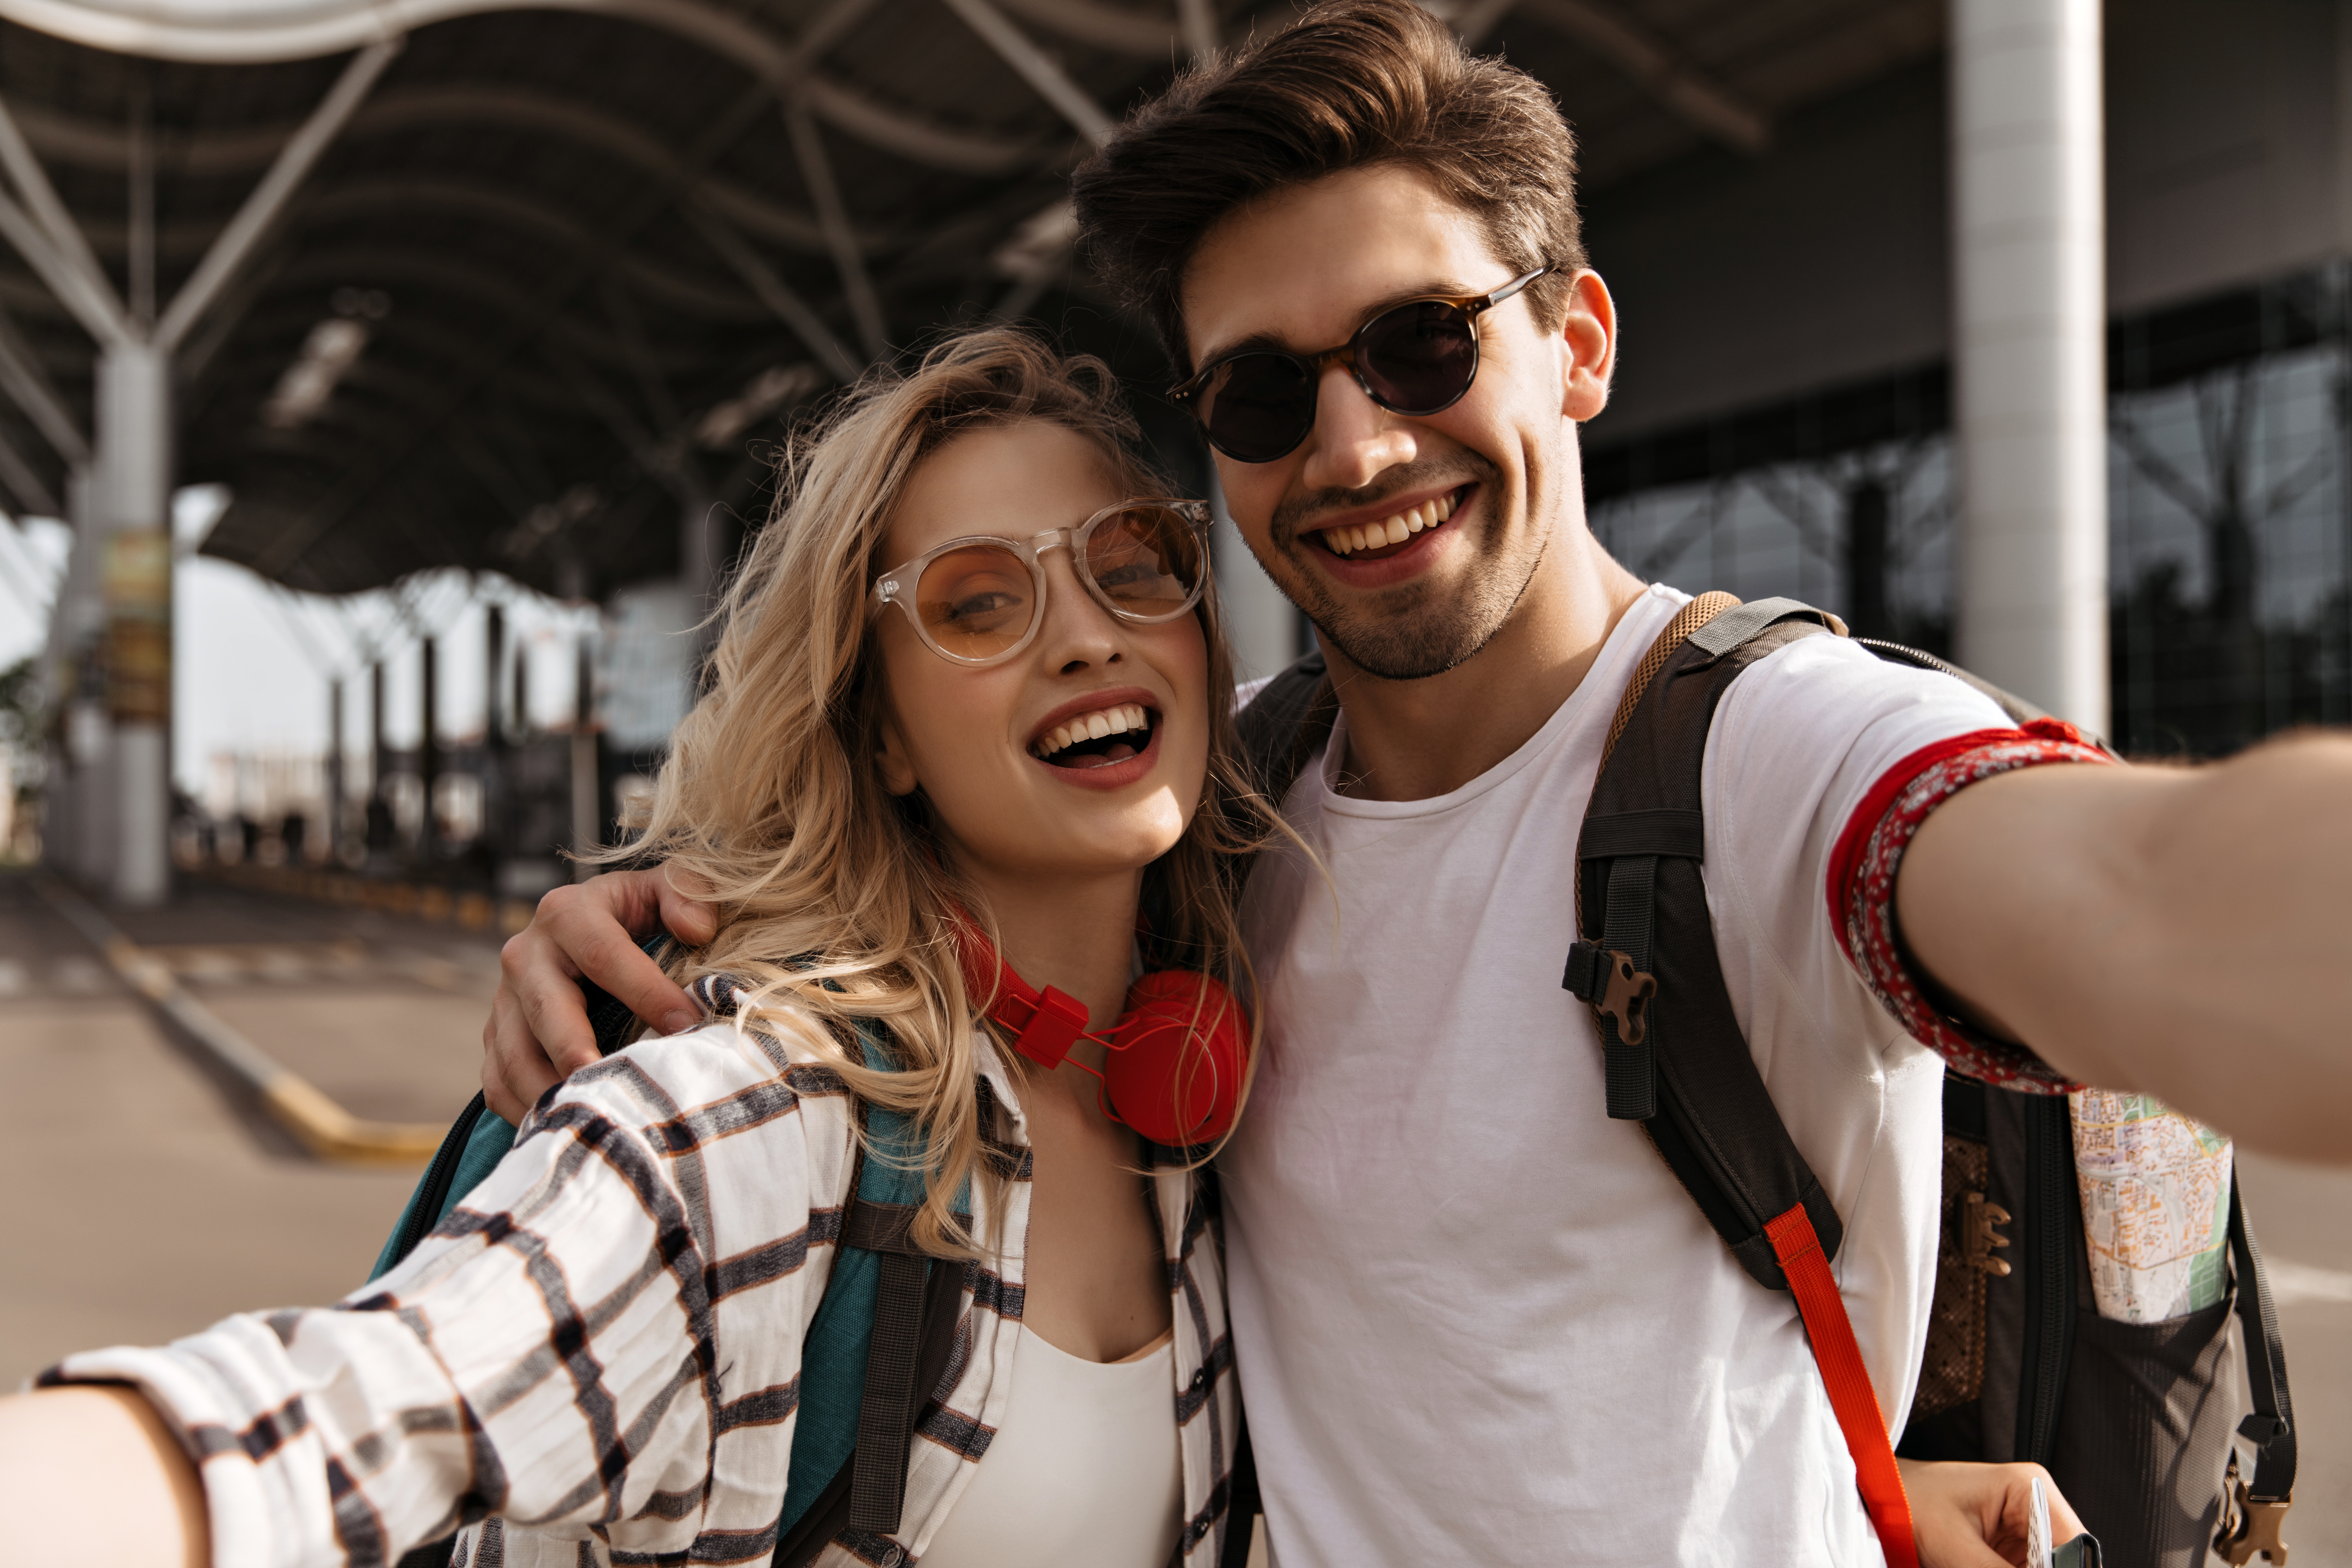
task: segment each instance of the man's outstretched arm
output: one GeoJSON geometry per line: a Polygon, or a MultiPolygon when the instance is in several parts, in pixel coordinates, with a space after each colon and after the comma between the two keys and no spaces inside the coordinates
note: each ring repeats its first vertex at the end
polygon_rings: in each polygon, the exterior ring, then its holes
{"type": "Polygon", "coordinates": [[[2286,1155],[2340,1162],[2352,1158],[2352,739],[2308,734],[2273,742],[2225,763],[2195,768],[2061,766],[2022,768],[1961,789],[1921,825],[1902,860],[1895,899],[1903,937],[1915,961],[1971,1020],[2025,1045],[2063,1075],[2106,1088],[2147,1092],[2249,1142],[2286,1155]]]}
{"type": "Polygon", "coordinates": [[[673,886],[669,874],[656,869],[604,874],[582,884],[557,889],[541,899],[530,925],[506,942],[501,953],[501,978],[484,1032],[483,1092],[490,1110],[515,1123],[546,1089],[598,1058],[578,982],[585,974],[660,1034],[677,1033],[693,1026],[699,1016],[690,998],[635,944],[662,928],[688,946],[702,946],[716,933],[715,910],[673,886]]]}

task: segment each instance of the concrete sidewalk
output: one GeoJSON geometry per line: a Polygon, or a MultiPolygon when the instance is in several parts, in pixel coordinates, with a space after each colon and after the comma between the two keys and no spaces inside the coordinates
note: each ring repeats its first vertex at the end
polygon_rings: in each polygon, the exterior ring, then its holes
{"type": "MultiPolygon", "coordinates": [[[[8,1108],[8,1136],[0,1142],[0,1387],[11,1387],[73,1348],[171,1339],[239,1309],[330,1301],[362,1282],[419,1172],[331,1165],[310,1158],[235,1080],[211,1068],[126,987],[19,874],[0,874],[0,1105],[8,1108]]],[[[498,938],[447,926],[198,884],[161,911],[106,911],[125,934],[164,961],[209,1009],[358,1116],[446,1124],[478,1089],[480,1028],[496,979],[498,938]]]]}

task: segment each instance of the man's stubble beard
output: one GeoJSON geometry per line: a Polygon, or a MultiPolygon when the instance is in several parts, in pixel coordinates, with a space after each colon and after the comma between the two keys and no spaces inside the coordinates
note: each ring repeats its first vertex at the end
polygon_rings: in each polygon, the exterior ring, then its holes
{"type": "MultiPolygon", "coordinates": [[[[1419,488],[1433,479],[1454,477],[1456,488],[1474,479],[1480,486],[1485,526],[1460,592],[1450,596],[1423,578],[1380,594],[1373,612],[1344,610],[1327,591],[1320,575],[1299,569],[1292,596],[1313,622],[1319,638],[1364,672],[1383,679],[1402,681],[1432,678],[1458,667],[1480,652],[1507,625],[1540,565],[1550,531],[1531,529],[1515,540],[1505,535],[1499,469],[1487,461],[1472,458],[1472,476],[1459,477],[1460,460],[1445,465],[1454,473],[1399,471],[1382,489],[1391,495],[1419,488]]],[[[1286,554],[1307,549],[1283,525],[1294,519],[1277,513],[1276,535],[1286,539],[1286,554]]],[[[1329,508],[1332,499],[1319,496],[1283,512],[1299,515],[1329,508]]]]}

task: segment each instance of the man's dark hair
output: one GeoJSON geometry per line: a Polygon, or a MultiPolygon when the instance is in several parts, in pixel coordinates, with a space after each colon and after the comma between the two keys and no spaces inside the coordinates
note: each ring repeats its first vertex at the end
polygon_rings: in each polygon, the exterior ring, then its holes
{"type": "Polygon", "coordinates": [[[1135,112],[1072,179],[1081,245],[1096,269],[1129,304],[1146,312],[1180,372],[1190,373],[1179,295],[1182,276],[1202,237],[1219,220],[1255,196],[1352,168],[1391,164],[1418,172],[1476,220],[1496,257],[1515,275],[1549,264],[1563,268],[1528,290],[1538,320],[1557,320],[1572,274],[1586,264],[1575,200],[1574,136],[1543,85],[1499,59],[1470,56],[1449,28],[1408,0],[1342,0],[1310,10],[1287,27],[1193,68],[1135,112]]]}

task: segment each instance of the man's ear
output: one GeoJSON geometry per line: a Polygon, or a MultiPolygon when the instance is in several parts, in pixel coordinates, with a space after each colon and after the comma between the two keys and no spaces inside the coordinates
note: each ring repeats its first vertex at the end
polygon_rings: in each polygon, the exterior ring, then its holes
{"type": "Polygon", "coordinates": [[[1598,273],[1586,268],[1573,278],[1559,334],[1567,355],[1562,414],[1581,424],[1605,410],[1614,367],[1617,331],[1613,301],[1598,273]]]}
{"type": "Polygon", "coordinates": [[[903,735],[893,715],[885,702],[877,723],[877,763],[887,790],[895,797],[912,795],[919,785],[903,735]]]}

